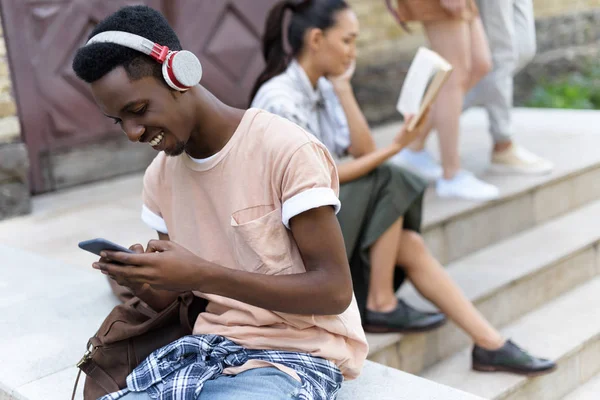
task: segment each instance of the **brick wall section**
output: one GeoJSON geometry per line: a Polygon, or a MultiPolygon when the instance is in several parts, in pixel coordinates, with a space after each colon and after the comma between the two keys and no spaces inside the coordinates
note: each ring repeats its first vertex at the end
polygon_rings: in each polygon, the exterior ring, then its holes
{"type": "Polygon", "coordinates": [[[600,0],[534,0],[534,9],[536,17],[543,17],[556,16],[569,13],[585,11],[600,7],[600,0]]]}
{"type": "Polygon", "coordinates": [[[26,145],[20,141],[20,128],[13,94],[2,26],[0,24],[0,220],[19,215],[28,214],[31,209],[31,197],[28,182],[29,162],[26,145]]]}
{"type": "Polygon", "coordinates": [[[0,117],[12,116],[16,115],[16,108],[12,93],[12,88],[6,50],[6,46],[2,29],[0,25],[0,117]]]}
{"type": "Polygon", "coordinates": [[[388,59],[393,58],[392,53],[405,52],[410,52],[425,40],[422,34],[422,30],[420,24],[413,24],[409,25],[413,28],[413,33],[409,35],[402,30],[388,11],[384,0],[349,0],[350,4],[357,15],[360,23],[360,33],[357,44],[358,56],[358,65],[372,64],[371,60],[376,56],[388,59]]]}
{"type": "Polygon", "coordinates": [[[19,139],[20,133],[20,128],[17,116],[17,112],[13,94],[5,42],[2,27],[0,24],[0,143],[13,142],[19,139]]]}

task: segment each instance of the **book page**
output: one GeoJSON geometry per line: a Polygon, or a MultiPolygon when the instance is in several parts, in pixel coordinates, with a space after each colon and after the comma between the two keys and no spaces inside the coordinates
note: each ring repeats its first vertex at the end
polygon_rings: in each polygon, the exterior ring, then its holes
{"type": "Polygon", "coordinates": [[[445,82],[446,79],[436,78],[441,71],[442,75],[446,75],[452,70],[452,66],[440,56],[436,53],[422,46],[417,52],[406,76],[396,107],[399,112],[404,116],[408,114],[418,115],[422,108],[424,96],[430,98],[432,95],[426,96],[426,93],[433,90],[435,96],[439,90],[439,86],[445,82]]]}

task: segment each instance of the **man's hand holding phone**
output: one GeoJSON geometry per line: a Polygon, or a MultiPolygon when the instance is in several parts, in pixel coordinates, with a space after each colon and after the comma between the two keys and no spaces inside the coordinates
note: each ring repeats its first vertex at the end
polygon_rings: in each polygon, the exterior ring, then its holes
{"type": "Polygon", "coordinates": [[[145,289],[144,285],[148,283],[152,288],[179,292],[191,290],[199,290],[196,282],[204,281],[203,277],[210,273],[211,267],[215,265],[202,259],[183,247],[171,241],[157,240],[150,240],[145,252],[140,244],[131,246],[132,253],[105,250],[101,252],[101,259],[93,264],[94,268],[109,276],[122,286],[126,286],[135,291],[145,289]]]}
{"type": "MultiPolygon", "coordinates": [[[[134,295],[138,296],[146,290],[150,286],[147,284],[136,284],[130,283],[126,284],[122,283],[115,279],[116,278],[102,271],[100,271],[106,275],[109,275],[110,278],[114,280],[122,286],[128,287],[132,291],[134,295]]],[[[120,263],[116,264],[116,261],[106,257],[102,257],[95,263],[102,264],[111,264],[116,265],[120,268],[127,266],[120,263]]],[[[140,244],[134,244],[128,248],[135,254],[144,254],[144,247],[140,244]]],[[[101,253],[108,251],[109,250],[103,250],[101,253]]],[[[122,253],[120,252],[114,252],[117,253],[122,253]]],[[[127,254],[126,252],[122,254],[127,254]]]]}

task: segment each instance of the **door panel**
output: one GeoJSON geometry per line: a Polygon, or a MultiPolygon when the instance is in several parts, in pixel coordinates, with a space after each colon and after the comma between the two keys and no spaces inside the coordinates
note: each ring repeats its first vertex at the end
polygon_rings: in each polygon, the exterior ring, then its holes
{"type": "Polygon", "coordinates": [[[214,1],[179,0],[172,2],[177,5],[173,11],[174,24],[183,46],[200,57],[204,70],[202,85],[226,103],[238,107],[247,107],[248,96],[256,78],[264,66],[261,53],[261,37],[268,10],[278,1],[272,0],[240,0],[214,1]]]}
{"type": "MultiPolygon", "coordinates": [[[[78,80],[71,68],[73,56],[98,21],[125,5],[146,4],[163,12],[176,30],[184,47],[198,55],[204,67],[204,75],[201,83],[223,101],[234,106],[245,107],[250,89],[263,66],[260,51],[260,37],[268,10],[276,1],[272,0],[72,0],[0,0],[4,30],[13,83],[24,140],[30,155],[32,191],[38,193],[69,185],[67,181],[57,185],[53,178],[53,155],[85,148],[89,152],[90,147],[105,140],[114,142],[123,132],[99,111],[86,84],[78,80]]],[[[85,181],[85,177],[79,177],[73,184],[85,181]]],[[[142,169],[147,165],[140,165],[136,170],[142,169]]],[[[97,168],[103,168],[101,161],[97,168]]]]}

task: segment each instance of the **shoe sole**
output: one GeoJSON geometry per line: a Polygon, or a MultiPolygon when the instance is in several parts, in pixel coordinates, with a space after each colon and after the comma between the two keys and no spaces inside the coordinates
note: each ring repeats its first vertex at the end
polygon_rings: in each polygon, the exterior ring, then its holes
{"type": "Polygon", "coordinates": [[[421,333],[433,330],[438,328],[442,326],[446,323],[446,320],[443,320],[435,324],[426,327],[408,328],[396,328],[384,326],[364,325],[363,326],[364,331],[368,333],[380,333],[378,334],[387,333],[402,333],[406,334],[415,333],[421,333]]]}
{"type": "Polygon", "coordinates": [[[458,199],[468,201],[479,202],[483,202],[496,200],[500,198],[500,194],[495,195],[493,196],[489,196],[477,198],[465,196],[461,196],[451,193],[447,193],[438,191],[436,187],[436,194],[439,198],[454,199],[458,199]]]}
{"type": "Polygon", "coordinates": [[[479,372],[506,372],[529,377],[534,377],[548,374],[556,370],[558,368],[555,366],[547,370],[539,371],[526,371],[504,366],[493,366],[475,363],[472,364],[472,369],[479,372]]]}
{"type": "Polygon", "coordinates": [[[439,198],[450,199],[457,199],[466,201],[477,202],[486,202],[496,200],[500,198],[500,196],[489,197],[483,198],[472,198],[455,195],[449,194],[442,194],[436,193],[439,198]]]}
{"type": "Polygon", "coordinates": [[[537,170],[521,169],[517,167],[513,167],[505,165],[495,164],[491,164],[489,168],[490,172],[497,174],[506,175],[522,175],[537,176],[550,174],[553,170],[553,168],[549,168],[537,170]]]}

